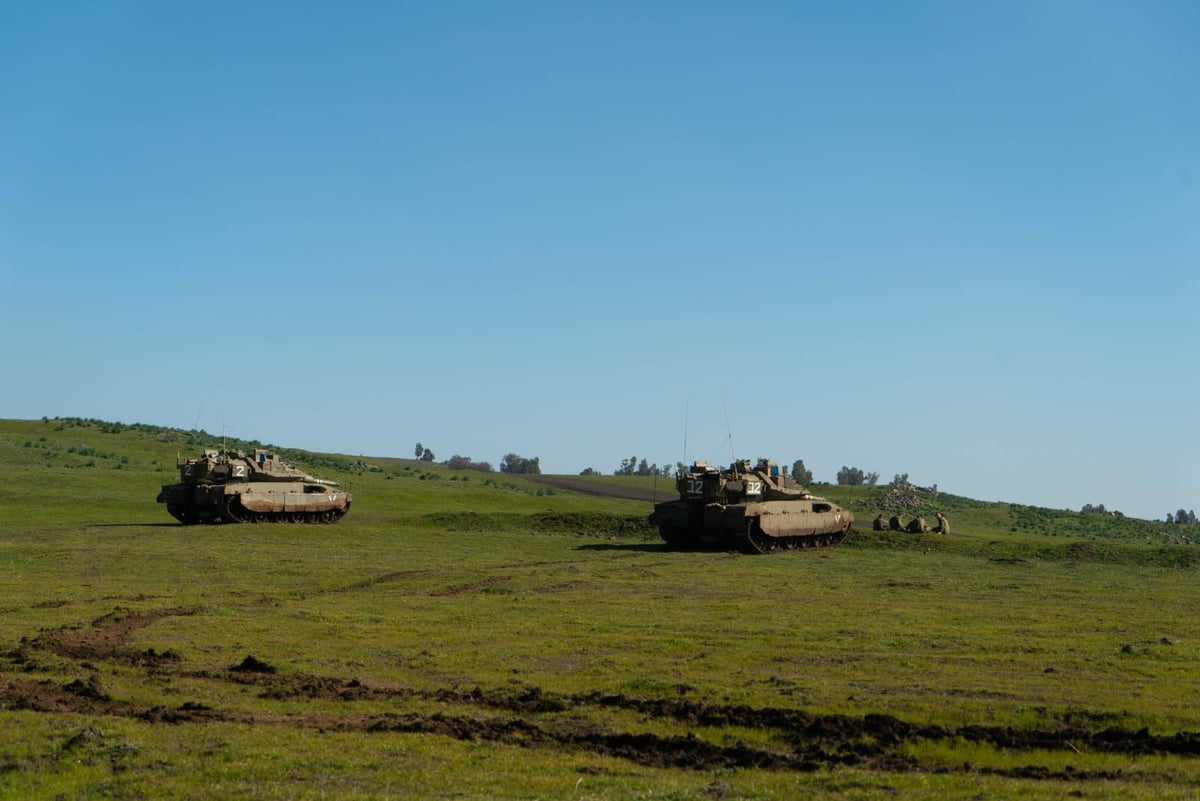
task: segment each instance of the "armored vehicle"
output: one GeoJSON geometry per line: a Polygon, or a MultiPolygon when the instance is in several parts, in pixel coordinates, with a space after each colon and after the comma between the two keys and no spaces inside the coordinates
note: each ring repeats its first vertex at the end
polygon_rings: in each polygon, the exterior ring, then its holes
{"type": "Polygon", "coordinates": [[[280,522],[333,523],[346,514],[352,501],[352,495],[338,489],[338,483],[312,477],[282,458],[259,448],[249,456],[241,451],[220,451],[208,449],[198,459],[190,459],[179,466],[180,483],[164,486],[156,501],[165,504],[169,513],[185,525],[222,522],[235,523],[280,522]]]}
{"type": "Polygon", "coordinates": [[[759,554],[781,550],[835,545],[844,539],[854,520],[851,512],[823,498],[813,495],[786,476],[774,462],[761,460],[752,468],[749,459],[732,464],[728,470],[720,470],[700,460],[677,476],[679,499],[658,503],[649,518],[650,524],[658,526],[661,536],[669,545],[680,547],[731,545],[746,553],[759,554]]]}

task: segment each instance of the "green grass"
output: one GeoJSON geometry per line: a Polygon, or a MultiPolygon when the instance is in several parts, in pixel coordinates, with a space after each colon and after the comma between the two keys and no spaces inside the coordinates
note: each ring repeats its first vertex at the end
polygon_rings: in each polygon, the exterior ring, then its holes
{"type": "MultiPolygon", "coordinates": [[[[856,531],[840,548],[768,557],[665,550],[644,522],[650,504],[572,494],[509,475],[452,471],[412,460],[287,453],[315,475],[338,480],[356,496],[350,516],[335,526],[178,526],[154,500],[160,483],[173,481],[175,460],[213,442],[207,435],[78,420],[0,422],[0,797],[511,798],[1191,798],[1200,779],[1196,757],[1105,749],[1086,738],[1103,731],[1145,731],[1150,744],[1200,729],[1200,615],[1195,594],[1197,550],[1177,526],[940,496],[921,500],[952,519],[949,538],[856,531]],[[894,740],[866,725],[881,714],[909,733],[894,740]],[[1006,745],[1005,731],[1051,738],[1050,746],[1006,745]],[[274,673],[233,672],[251,655],[274,673]]],[[[868,521],[881,504],[885,488],[815,487],[868,521]]],[[[595,477],[644,487],[650,479],[595,477]]]]}

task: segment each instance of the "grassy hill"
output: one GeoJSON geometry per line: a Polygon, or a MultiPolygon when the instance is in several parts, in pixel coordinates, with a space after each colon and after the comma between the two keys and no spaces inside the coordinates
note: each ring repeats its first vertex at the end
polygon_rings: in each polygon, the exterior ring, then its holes
{"type": "MultiPolygon", "coordinates": [[[[159,484],[177,481],[176,460],[193,456],[203,448],[273,449],[316,475],[340,481],[353,491],[370,493],[386,487],[383,509],[412,523],[431,513],[436,524],[455,514],[518,514],[587,510],[620,516],[644,516],[646,504],[635,501],[619,501],[563,492],[517,475],[458,470],[410,459],[322,454],[233,438],[226,440],[205,432],[73,418],[33,421],[0,420],[0,469],[16,471],[8,477],[10,492],[44,493],[38,482],[54,480],[56,490],[92,499],[101,507],[115,503],[134,485],[154,496],[159,484]]],[[[811,489],[854,511],[860,521],[868,521],[879,513],[901,512],[909,519],[918,513],[930,521],[938,510],[951,517],[954,532],[1007,542],[1049,544],[1078,538],[1111,544],[1192,545],[1200,539],[1194,528],[1113,515],[1072,512],[1008,503],[993,503],[913,488],[901,493],[888,486],[873,487],[818,484],[811,489]]],[[[631,476],[589,476],[587,482],[657,491],[663,499],[674,492],[670,480],[631,476]]],[[[378,514],[381,504],[376,499],[367,514],[378,514]]]]}
{"type": "Polygon", "coordinates": [[[279,451],[315,475],[339,481],[356,496],[350,515],[337,525],[178,526],[154,500],[160,485],[176,480],[175,460],[220,443],[212,435],[147,426],[55,419],[0,424],[0,797],[360,798],[454,796],[469,798],[1191,798],[1200,779],[1200,619],[1194,598],[1197,550],[1186,527],[866,487],[815,487],[868,521],[884,507],[951,517],[950,538],[857,531],[840,548],[768,557],[666,550],[645,522],[650,503],[568,492],[511,475],[449,470],[410,460],[279,451]]]}

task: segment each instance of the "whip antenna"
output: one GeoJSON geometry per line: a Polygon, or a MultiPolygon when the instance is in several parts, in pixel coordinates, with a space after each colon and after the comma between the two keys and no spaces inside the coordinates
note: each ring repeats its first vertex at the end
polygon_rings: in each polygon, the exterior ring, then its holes
{"type": "Polygon", "coordinates": [[[688,460],[688,450],[687,446],[688,436],[688,427],[690,404],[690,396],[685,403],[685,419],[683,437],[683,456],[681,464],[686,465],[688,460]]]}
{"type": "Polygon", "coordinates": [[[731,428],[729,422],[728,410],[724,392],[722,388],[722,400],[724,411],[731,457],[736,469],[737,459],[733,441],[731,428]]]}

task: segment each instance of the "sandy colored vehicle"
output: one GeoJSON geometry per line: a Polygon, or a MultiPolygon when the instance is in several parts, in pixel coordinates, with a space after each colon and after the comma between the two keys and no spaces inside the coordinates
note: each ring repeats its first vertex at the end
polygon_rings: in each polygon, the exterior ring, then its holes
{"type": "Polygon", "coordinates": [[[286,460],[263,449],[255,449],[251,456],[239,451],[219,451],[209,448],[198,458],[179,464],[180,482],[162,487],[156,501],[165,504],[169,513],[185,525],[223,522],[236,523],[279,522],[310,523],[332,523],[344,516],[351,506],[352,495],[339,489],[336,482],[316,478],[304,472],[286,460]]]}
{"type": "Polygon", "coordinates": [[[679,499],[656,504],[648,522],[658,527],[662,537],[668,544],[678,547],[718,546],[731,545],[746,553],[759,554],[783,550],[835,545],[844,539],[854,520],[852,513],[826,499],[814,495],[785,475],[776,463],[762,459],[752,468],[749,460],[743,460],[722,471],[699,460],[676,477],[679,499]]]}

